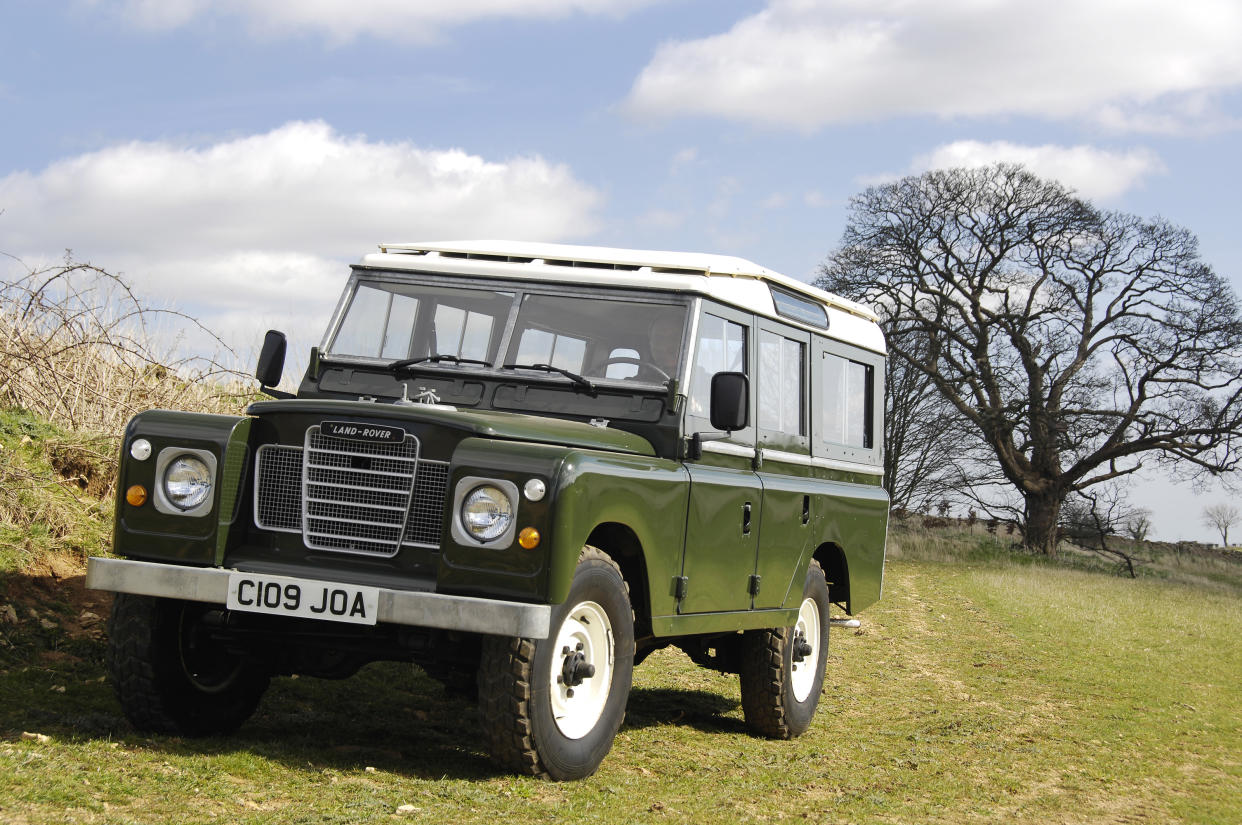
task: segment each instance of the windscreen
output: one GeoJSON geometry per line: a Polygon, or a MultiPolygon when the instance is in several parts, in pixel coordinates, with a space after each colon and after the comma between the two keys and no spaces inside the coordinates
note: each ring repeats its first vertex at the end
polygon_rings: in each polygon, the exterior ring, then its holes
{"type": "Polygon", "coordinates": [[[506,363],[527,364],[543,363],[571,371],[593,379],[608,379],[661,384],[678,373],[685,330],[686,310],[684,306],[660,303],[605,299],[598,296],[564,296],[528,294],[522,300],[506,363]]]}
{"type": "Polygon", "coordinates": [[[489,290],[434,286],[361,282],[357,286],[328,350],[330,354],[396,359],[441,355],[489,361],[494,359],[515,293],[489,290]]]}

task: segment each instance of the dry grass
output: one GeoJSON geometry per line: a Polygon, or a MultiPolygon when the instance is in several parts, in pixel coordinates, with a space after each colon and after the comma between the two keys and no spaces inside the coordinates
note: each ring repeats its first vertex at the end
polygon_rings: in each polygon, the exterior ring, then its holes
{"type": "Polygon", "coordinates": [[[0,569],[25,569],[58,553],[75,560],[104,550],[111,531],[111,500],[120,435],[128,419],[144,409],[162,408],[236,414],[254,397],[248,377],[224,365],[237,359],[219,338],[182,311],[153,307],[143,302],[123,279],[92,265],[69,262],[57,267],[29,270],[14,280],[0,283],[0,491],[0,569]],[[219,346],[213,357],[178,355],[180,340],[169,328],[196,329],[219,346]]]}
{"type": "Polygon", "coordinates": [[[130,417],[144,409],[159,408],[220,412],[234,412],[250,394],[244,383],[248,378],[223,364],[237,361],[234,354],[224,342],[184,312],[145,305],[122,278],[91,265],[70,262],[58,267],[34,270],[0,288],[0,407],[24,409],[64,429],[77,432],[118,433],[130,417]],[[178,355],[179,338],[160,335],[170,325],[195,328],[219,345],[217,354],[211,357],[178,355]]]}

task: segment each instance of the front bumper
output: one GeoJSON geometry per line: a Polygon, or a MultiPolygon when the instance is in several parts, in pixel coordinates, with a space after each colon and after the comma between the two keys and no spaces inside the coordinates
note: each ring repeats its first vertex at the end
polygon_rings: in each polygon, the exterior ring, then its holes
{"type": "MultiPolygon", "coordinates": [[[[488,634],[543,639],[549,636],[551,607],[491,599],[379,588],[378,622],[488,634]]],[[[221,604],[226,604],[230,570],[218,568],[202,568],[129,560],[93,557],[88,560],[86,583],[87,588],[142,595],[221,604]]]]}

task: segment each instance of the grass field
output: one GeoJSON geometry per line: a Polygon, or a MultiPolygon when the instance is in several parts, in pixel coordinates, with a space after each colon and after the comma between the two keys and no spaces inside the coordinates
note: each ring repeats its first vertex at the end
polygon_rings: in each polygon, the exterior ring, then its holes
{"type": "MultiPolygon", "coordinates": [[[[1040,564],[1016,564],[999,556],[941,551],[899,556],[888,564],[884,601],[862,615],[862,630],[837,632],[832,639],[830,668],[815,725],[798,741],[776,742],[752,738],[743,729],[736,678],[699,670],[678,652],[660,651],[638,668],[626,723],[598,775],[579,783],[557,784],[497,773],[476,746],[474,709],[407,666],[375,665],[350,680],[282,679],[273,686],[257,715],[233,738],[195,741],[137,735],[125,723],[103,678],[101,648],[91,603],[60,603],[50,594],[41,617],[0,624],[6,645],[0,677],[0,822],[533,822],[794,821],[871,823],[993,822],[1088,823],[1242,823],[1242,595],[1233,585],[1190,586],[1156,578],[1133,580],[1040,564]]],[[[27,586],[9,576],[10,592],[27,586]]]]}

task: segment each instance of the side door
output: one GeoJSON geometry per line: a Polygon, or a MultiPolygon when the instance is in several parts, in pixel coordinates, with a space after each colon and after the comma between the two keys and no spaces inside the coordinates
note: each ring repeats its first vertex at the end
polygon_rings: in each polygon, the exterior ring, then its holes
{"type": "Polygon", "coordinates": [[[801,559],[814,549],[813,498],[815,487],[811,458],[809,406],[808,402],[811,333],[761,318],[757,324],[757,407],[755,415],[760,456],[758,474],[762,487],[763,520],[755,560],[754,608],[781,607],[791,588],[802,584],[793,580],[801,559]]]}
{"type": "MultiPolygon", "coordinates": [[[[679,604],[679,613],[696,613],[750,609],[750,585],[762,516],[762,493],[758,477],[754,471],[755,447],[754,415],[756,390],[752,377],[750,406],[752,423],[746,430],[733,433],[729,439],[704,442],[702,457],[685,463],[691,479],[682,567],[683,594],[679,604]]],[[[696,322],[697,331],[687,401],[685,432],[713,433],[709,418],[710,377],[718,372],[743,372],[752,376],[753,348],[751,316],[704,301],[696,322]]]]}

